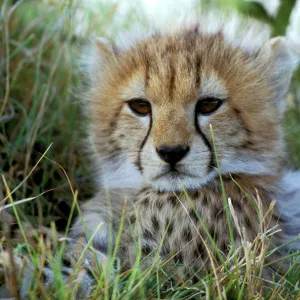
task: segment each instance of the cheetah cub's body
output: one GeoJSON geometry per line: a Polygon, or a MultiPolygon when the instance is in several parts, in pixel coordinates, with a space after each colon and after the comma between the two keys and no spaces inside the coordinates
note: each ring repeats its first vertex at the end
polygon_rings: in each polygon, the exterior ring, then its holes
{"type": "MultiPolygon", "coordinates": [[[[231,244],[228,221],[231,216],[226,209],[219,172],[222,176],[226,198],[230,197],[240,228],[245,228],[246,239],[252,241],[267,225],[273,227],[278,221],[277,212],[268,213],[263,223],[259,221],[266,214],[274,195],[279,194],[279,183],[284,173],[285,146],[281,124],[285,96],[296,63],[284,38],[278,38],[262,41],[252,40],[246,35],[238,39],[231,38],[225,28],[205,31],[204,24],[181,27],[169,32],[157,31],[124,47],[101,39],[97,40],[89,64],[89,70],[91,83],[87,95],[86,107],[90,122],[90,145],[95,155],[98,168],[101,172],[102,191],[83,206],[83,218],[88,234],[92,235],[98,225],[103,223],[93,240],[93,247],[106,255],[111,236],[113,244],[124,213],[124,228],[118,254],[124,268],[128,268],[135,262],[137,236],[141,237],[141,244],[144,257],[159,247],[161,256],[171,256],[174,263],[181,263],[195,270],[208,267],[211,261],[208,254],[212,247],[212,238],[222,254],[228,253],[231,244]],[[253,203],[258,196],[262,200],[258,204],[261,217],[253,203]],[[107,186],[110,193],[103,192],[107,186]]],[[[86,240],[82,220],[77,220],[73,226],[70,236],[79,244],[86,240]]],[[[237,246],[242,242],[236,225],[231,221],[232,236],[237,246]]],[[[75,259],[81,248],[71,244],[70,252],[75,259]]],[[[281,241],[278,235],[272,242],[276,245],[281,241]]]]}

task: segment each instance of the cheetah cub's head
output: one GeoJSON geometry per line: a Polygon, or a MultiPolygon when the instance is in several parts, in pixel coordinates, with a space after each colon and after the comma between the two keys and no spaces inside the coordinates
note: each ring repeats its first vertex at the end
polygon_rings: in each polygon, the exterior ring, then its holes
{"type": "Polygon", "coordinates": [[[172,191],[182,189],[182,184],[187,189],[198,189],[217,176],[216,160],[210,126],[213,130],[220,169],[223,174],[233,173],[268,175],[276,174],[280,167],[280,161],[283,156],[284,148],[280,123],[282,118],[284,100],[296,62],[290,53],[287,42],[282,38],[275,38],[253,46],[252,41],[229,39],[222,30],[210,33],[203,32],[200,25],[167,33],[156,32],[125,47],[100,39],[96,40],[89,64],[91,86],[88,92],[87,112],[90,118],[90,141],[95,152],[104,183],[114,187],[135,187],[139,185],[150,185],[161,191],[172,191]]]}

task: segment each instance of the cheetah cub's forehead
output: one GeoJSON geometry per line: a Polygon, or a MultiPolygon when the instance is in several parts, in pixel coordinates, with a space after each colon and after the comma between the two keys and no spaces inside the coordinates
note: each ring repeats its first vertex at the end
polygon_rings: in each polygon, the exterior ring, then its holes
{"type": "Polygon", "coordinates": [[[243,42],[234,42],[221,31],[211,33],[203,32],[199,24],[190,28],[184,28],[174,32],[156,32],[125,48],[101,39],[95,42],[94,57],[90,67],[91,86],[88,96],[88,111],[90,118],[91,142],[107,185],[120,187],[124,186],[151,185],[159,190],[170,191],[182,189],[182,185],[191,190],[200,188],[217,176],[215,155],[213,149],[213,141],[218,153],[220,169],[223,174],[232,173],[262,175],[274,175],[279,171],[280,159],[283,155],[283,144],[280,123],[285,94],[288,88],[292,72],[296,65],[295,61],[289,50],[287,42],[282,38],[271,39],[255,49],[250,51],[243,42]],[[214,130],[214,142],[212,138],[210,127],[214,130]]]}

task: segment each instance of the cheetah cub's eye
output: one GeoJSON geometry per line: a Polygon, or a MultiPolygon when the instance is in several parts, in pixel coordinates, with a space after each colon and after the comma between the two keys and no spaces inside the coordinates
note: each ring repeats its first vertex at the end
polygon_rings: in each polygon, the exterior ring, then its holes
{"type": "Polygon", "coordinates": [[[139,116],[145,116],[151,113],[151,106],[149,102],[145,100],[141,99],[134,99],[127,101],[127,103],[130,108],[133,112],[139,116]]]}
{"type": "Polygon", "coordinates": [[[197,102],[196,107],[196,114],[208,115],[214,112],[220,107],[224,100],[216,98],[209,98],[211,97],[203,99],[202,99],[197,102]]]}

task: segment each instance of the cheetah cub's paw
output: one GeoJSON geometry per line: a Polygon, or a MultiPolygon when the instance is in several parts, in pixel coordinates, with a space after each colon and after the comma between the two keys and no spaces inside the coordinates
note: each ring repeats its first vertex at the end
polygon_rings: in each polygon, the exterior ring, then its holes
{"type": "Polygon", "coordinates": [[[50,262],[41,255],[36,263],[32,262],[29,257],[14,253],[13,257],[6,251],[0,252],[0,298],[19,297],[22,299],[28,299],[31,293],[37,294],[44,290],[48,296],[55,296],[57,283],[62,279],[66,286],[66,292],[78,299],[85,299],[91,293],[93,286],[97,283],[97,279],[106,268],[107,259],[106,255],[88,247],[83,254],[78,257],[75,250],[78,246],[72,239],[66,239],[67,245],[65,254],[61,260],[61,265],[56,263],[60,260],[54,256],[55,261],[50,262]],[[60,270],[56,270],[57,265],[60,265],[60,270]]]}
{"type": "Polygon", "coordinates": [[[28,259],[17,254],[13,254],[13,258],[7,251],[2,251],[0,254],[0,298],[14,297],[18,295],[23,299],[29,296],[27,291],[30,286],[32,279],[33,279],[34,269],[32,265],[28,259]],[[21,278],[21,281],[17,280],[21,278]]]}

